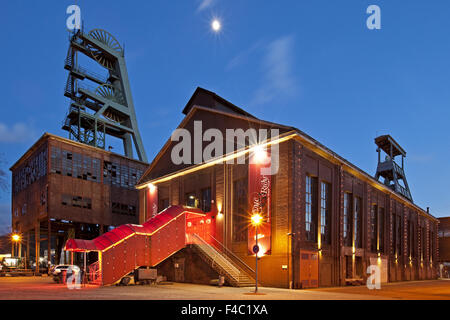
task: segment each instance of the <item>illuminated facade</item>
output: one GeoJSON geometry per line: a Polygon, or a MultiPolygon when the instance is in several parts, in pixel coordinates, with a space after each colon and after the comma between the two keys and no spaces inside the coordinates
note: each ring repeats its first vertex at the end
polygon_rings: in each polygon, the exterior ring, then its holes
{"type": "MultiPolygon", "coordinates": [[[[301,288],[365,283],[367,266],[374,265],[380,266],[382,282],[407,280],[430,279],[437,277],[437,219],[413,203],[401,194],[392,190],[298,129],[260,120],[213,93],[198,87],[183,111],[186,116],[179,126],[194,134],[196,124],[201,122],[203,133],[210,129],[218,129],[225,138],[227,129],[277,129],[279,134],[264,146],[269,154],[278,151],[278,170],[273,174],[264,174],[248,160],[254,151],[251,146],[247,149],[235,141],[236,152],[220,158],[193,164],[174,164],[171,158],[176,142],[169,140],[155,158],[137,185],[140,192],[140,224],[170,205],[184,205],[193,206],[212,212],[216,241],[235,254],[249,266],[253,268],[255,257],[251,250],[255,239],[254,230],[250,218],[254,210],[254,202],[258,203],[257,212],[263,214],[263,223],[258,232],[261,257],[258,267],[260,271],[260,283],[267,286],[301,288]],[[245,163],[223,163],[222,159],[233,160],[244,155],[245,163]]],[[[186,278],[191,278],[195,270],[186,268],[186,278]]],[[[209,142],[202,141],[203,151],[209,142]]]]}

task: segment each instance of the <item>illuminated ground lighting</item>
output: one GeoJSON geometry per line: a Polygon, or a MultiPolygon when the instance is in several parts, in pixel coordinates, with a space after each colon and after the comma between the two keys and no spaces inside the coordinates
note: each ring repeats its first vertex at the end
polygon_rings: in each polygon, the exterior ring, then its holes
{"type": "Polygon", "coordinates": [[[214,32],[218,32],[220,31],[222,26],[221,25],[220,21],[218,19],[214,19],[211,24],[211,27],[214,32]]]}

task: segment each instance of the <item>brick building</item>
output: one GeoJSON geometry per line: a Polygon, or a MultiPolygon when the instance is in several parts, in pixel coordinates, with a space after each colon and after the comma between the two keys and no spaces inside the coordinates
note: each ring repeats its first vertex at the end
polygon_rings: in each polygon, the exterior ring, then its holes
{"type": "Polygon", "coordinates": [[[443,217],[439,219],[439,231],[438,235],[439,241],[439,259],[441,275],[443,277],[450,277],[450,217],[443,217]]]}
{"type": "MultiPolygon", "coordinates": [[[[438,220],[406,197],[357,167],[297,128],[282,125],[258,119],[212,92],[198,88],[184,109],[185,117],[178,127],[187,130],[194,139],[199,134],[194,131],[200,127],[205,134],[210,129],[219,131],[225,138],[227,129],[256,129],[278,130],[278,135],[272,137],[261,144],[272,154],[278,149],[278,172],[266,178],[264,198],[264,227],[258,236],[265,247],[260,258],[260,282],[267,286],[302,288],[310,287],[343,285],[351,283],[364,283],[367,277],[366,270],[369,265],[380,266],[382,282],[437,278],[437,246],[438,220]]],[[[249,250],[255,239],[250,222],[253,170],[248,160],[253,150],[249,136],[244,145],[233,139],[236,152],[204,161],[196,161],[194,151],[190,156],[190,163],[174,164],[172,154],[178,143],[169,139],[153,161],[137,185],[140,192],[140,208],[139,215],[141,224],[163,208],[179,204],[199,207],[206,211],[214,211],[215,236],[218,243],[234,253],[249,266],[254,266],[255,255],[249,250]],[[243,155],[245,162],[240,164],[223,162],[243,155]],[[157,190],[157,197],[152,196],[152,190],[157,190]]],[[[185,279],[193,279],[199,270],[187,267],[185,279]]],[[[212,140],[210,136],[201,143],[204,150],[212,140]]],[[[183,253],[178,253],[172,258],[181,260],[183,253]]],[[[221,145],[225,145],[231,140],[224,138],[221,145]]]]}
{"type": "Polygon", "coordinates": [[[61,251],[67,239],[75,237],[86,239],[91,239],[106,231],[111,227],[127,223],[137,223],[139,208],[138,194],[134,187],[148,164],[107,151],[46,133],[10,168],[12,172],[12,231],[22,233],[20,254],[26,257],[28,262],[35,262],[35,252],[39,252],[40,257],[47,259],[48,252],[56,252],[52,263],[59,263],[61,251]]]}

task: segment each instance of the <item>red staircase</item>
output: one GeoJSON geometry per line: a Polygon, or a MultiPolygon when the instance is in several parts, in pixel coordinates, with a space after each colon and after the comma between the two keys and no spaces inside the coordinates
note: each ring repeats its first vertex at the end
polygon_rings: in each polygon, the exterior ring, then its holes
{"type": "Polygon", "coordinates": [[[66,242],[65,250],[77,252],[98,252],[99,261],[90,266],[89,274],[92,282],[102,285],[109,285],[119,282],[124,276],[140,267],[151,267],[155,266],[192,242],[195,233],[207,242],[211,241],[210,234],[214,234],[214,225],[210,213],[204,213],[201,209],[179,206],[171,206],[141,225],[128,224],[120,226],[92,240],[70,239],[66,242]]]}

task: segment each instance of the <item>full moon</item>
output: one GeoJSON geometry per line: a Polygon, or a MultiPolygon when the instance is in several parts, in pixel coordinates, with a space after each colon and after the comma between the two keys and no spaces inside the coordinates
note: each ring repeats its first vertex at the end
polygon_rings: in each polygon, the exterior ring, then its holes
{"type": "Polygon", "coordinates": [[[216,32],[217,32],[221,29],[221,25],[219,20],[215,19],[214,19],[211,24],[212,29],[216,32]]]}

